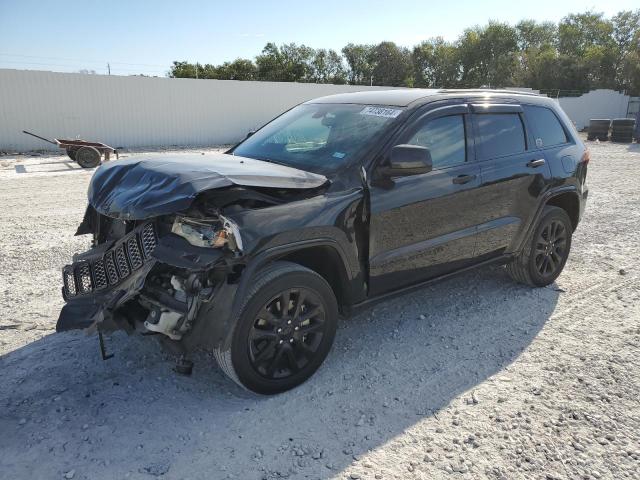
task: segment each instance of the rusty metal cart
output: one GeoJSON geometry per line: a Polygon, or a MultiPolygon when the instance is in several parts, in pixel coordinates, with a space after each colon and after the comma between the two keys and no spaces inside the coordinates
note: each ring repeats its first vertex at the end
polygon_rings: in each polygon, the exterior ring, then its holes
{"type": "Polygon", "coordinates": [[[74,140],[68,139],[61,139],[55,138],[51,140],[27,131],[22,132],[49,143],[56,145],[65,150],[70,159],[74,161],[84,168],[93,168],[97,166],[101,163],[102,156],[104,156],[104,161],[109,161],[111,153],[115,153],[117,160],[118,156],[118,151],[114,148],[99,142],[91,142],[78,139],[74,140]]]}

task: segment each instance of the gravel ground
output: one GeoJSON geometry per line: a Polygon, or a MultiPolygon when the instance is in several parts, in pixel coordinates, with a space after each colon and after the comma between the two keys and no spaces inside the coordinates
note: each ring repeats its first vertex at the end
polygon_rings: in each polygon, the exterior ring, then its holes
{"type": "MultiPolygon", "coordinates": [[[[116,334],[108,338],[107,347],[116,357],[103,363],[96,338],[77,332],[53,334],[60,306],[60,269],[74,252],[86,249],[88,241],[71,236],[82,217],[90,171],[41,172],[42,159],[19,159],[28,173],[15,173],[15,159],[0,157],[0,266],[0,478],[107,479],[160,477],[174,479],[346,478],[350,479],[463,478],[595,478],[640,478],[640,199],[638,188],[640,145],[593,144],[589,176],[591,192],[586,215],[574,237],[573,252],[563,274],[553,286],[534,290],[512,283],[501,268],[479,269],[385,303],[341,323],[333,349],[324,365],[310,381],[293,391],[274,397],[257,397],[244,392],[226,379],[207,353],[198,354],[192,377],[173,374],[171,360],[153,340],[116,334]]],[[[46,162],[62,162],[62,157],[47,157],[46,162]]]]}

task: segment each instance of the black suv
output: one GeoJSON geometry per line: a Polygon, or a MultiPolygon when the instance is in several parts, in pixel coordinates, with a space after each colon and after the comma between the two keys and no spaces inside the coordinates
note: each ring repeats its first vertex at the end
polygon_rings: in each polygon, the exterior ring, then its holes
{"type": "Polygon", "coordinates": [[[89,205],[76,235],[93,234],[93,248],[77,256],[63,271],[65,305],[57,322],[57,331],[89,327],[100,332],[118,329],[156,335],[183,358],[199,346],[212,350],[225,374],[249,390],[265,394],[282,392],[307,380],[326,358],[334,339],[338,317],[377,300],[469,268],[490,263],[503,263],[515,280],[538,288],[552,283],[562,271],[587,197],[586,177],[589,154],[566,115],[552,99],[510,91],[401,89],[335,95],[306,102],[282,114],[225,153],[145,159],[133,158],[107,163],[95,172],[88,193],[89,205]]]}

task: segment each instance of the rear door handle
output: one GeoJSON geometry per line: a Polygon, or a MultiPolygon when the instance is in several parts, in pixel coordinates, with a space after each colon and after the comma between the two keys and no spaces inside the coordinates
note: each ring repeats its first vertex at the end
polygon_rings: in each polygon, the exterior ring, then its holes
{"type": "Polygon", "coordinates": [[[539,159],[535,160],[532,160],[527,163],[527,167],[532,168],[536,168],[544,165],[545,164],[545,160],[543,159],[539,159]]]}
{"type": "Polygon", "coordinates": [[[453,178],[452,182],[455,184],[465,184],[475,179],[476,179],[476,175],[460,175],[458,176],[453,178]]]}

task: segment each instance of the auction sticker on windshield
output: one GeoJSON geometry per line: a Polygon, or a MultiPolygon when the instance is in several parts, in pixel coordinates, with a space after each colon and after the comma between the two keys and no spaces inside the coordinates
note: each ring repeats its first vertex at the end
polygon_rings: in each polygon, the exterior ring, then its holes
{"type": "Polygon", "coordinates": [[[402,111],[401,109],[397,109],[382,107],[371,106],[367,106],[359,113],[362,115],[369,115],[382,117],[393,118],[397,117],[402,111]]]}

